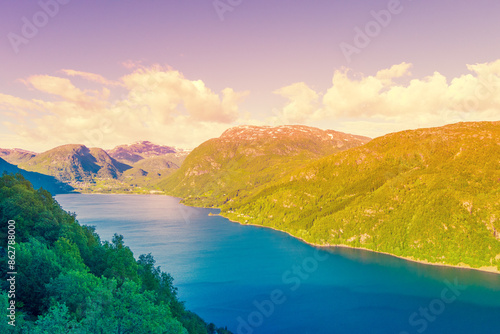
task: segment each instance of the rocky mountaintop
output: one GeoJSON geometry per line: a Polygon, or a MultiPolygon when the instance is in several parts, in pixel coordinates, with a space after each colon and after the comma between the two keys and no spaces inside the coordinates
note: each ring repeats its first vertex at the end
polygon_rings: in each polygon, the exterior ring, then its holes
{"type": "Polygon", "coordinates": [[[144,159],[152,157],[159,156],[171,153],[178,153],[178,150],[173,147],[154,144],[148,141],[141,141],[132,144],[126,145],[121,145],[107,151],[108,154],[115,159],[127,163],[132,164],[144,159]]]}
{"type": "Polygon", "coordinates": [[[262,126],[238,126],[225,131],[221,136],[204,142],[190,153],[179,170],[159,183],[160,188],[176,196],[185,197],[197,195],[198,204],[202,204],[206,200],[213,204],[223,202],[226,195],[243,189],[252,188],[265,185],[269,181],[316,159],[355,147],[370,141],[369,138],[329,130],[325,130],[304,126],[280,126],[276,127],[262,126]]]}
{"type": "Polygon", "coordinates": [[[347,146],[353,147],[366,143],[371,140],[370,138],[356,135],[348,134],[332,130],[323,130],[312,127],[300,125],[286,125],[273,127],[269,126],[258,126],[244,125],[231,128],[225,131],[218,139],[223,142],[241,141],[279,140],[283,139],[300,141],[306,139],[310,140],[312,139],[327,142],[333,146],[339,148],[343,148],[347,146]]]}

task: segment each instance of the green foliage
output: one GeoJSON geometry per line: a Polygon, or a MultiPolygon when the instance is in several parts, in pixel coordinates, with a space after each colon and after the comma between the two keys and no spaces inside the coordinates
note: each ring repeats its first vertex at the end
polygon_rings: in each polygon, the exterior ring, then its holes
{"type": "Polygon", "coordinates": [[[207,142],[198,148],[204,152],[193,151],[180,170],[169,179],[168,186],[185,199],[185,203],[221,207],[222,215],[238,222],[267,226],[283,230],[312,243],[323,245],[344,245],[391,253],[400,256],[435,263],[481,267],[500,268],[500,146],[500,122],[483,122],[479,123],[461,123],[438,128],[399,132],[376,138],[367,144],[299,165],[294,157],[281,160],[269,160],[267,165],[262,162],[262,156],[234,157],[237,161],[221,163],[217,158],[226,147],[219,147],[217,142],[207,142]],[[213,160],[221,164],[221,168],[199,176],[182,179],[182,173],[193,172],[194,168],[213,160]],[[265,183],[247,185],[249,178],[259,179],[266,171],[273,170],[282,172],[272,173],[265,183]],[[294,162],[299,168],[291,169],[287,162],[294,162]],[[220,176],[227,186],[218,184],[220,176]]]}
{"type": "Polygon", "coordinates": [[[332,131],[329,135],[324,131],[314,128],[302,126],[282,127],[271,134],[269,129],[257,127],[237,127],[229,130],[219,138],[208,140],[193,150],[185,159],[180,169],[157,184],[167,194],[184,198],[185,204],[208,207],[220,206],[227,202],[267,187],[269,183],[284,176],[293,171],[305,166],[313,160],[366,143],[370,138],[354,136],[332,131]]]}
{"type": "MultiPolygon", "coordinates": [[[[115,234],[111,242],[102,243],[93,228],[79,225],[74,214],[66,213],[45,190],[35,190],[19,173],[15,176],[5,175],[0,178],[0,207],[1,231],[5,234],[8,220],[16,220],[16,266],[18,273],[16,277],[16,327],[7,326],[4,320],[0,326],[3,333],[9,330],[14,333],[68,333],[72,334],[103,333],[174,333],[205,334],[209,325],[196,315],[186,310],[182,302],[178,300],[172,277],[155,266],[155,262],[151,254],[143,255],[136,261],[130,249],[124,243],[123,236],[115,234]]],[[[6,292],[8,290],[5,267],[1,267],[1,283],[0,305],[5,309],[8,302],[6,292]]],[[[0,246],[0,259],[6,264],[6,235],[4,234],[0,246]]]]}

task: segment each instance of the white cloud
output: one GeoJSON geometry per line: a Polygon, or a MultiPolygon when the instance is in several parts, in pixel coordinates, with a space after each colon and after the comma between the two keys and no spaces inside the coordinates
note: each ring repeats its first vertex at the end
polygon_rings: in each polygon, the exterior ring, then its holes
{"type": "Polygon", "coordinates": [[[0,94],[0,111],[3,129],[8,128],[15,137],[5,132],[1,137],[16,142],[2,143],[2,146],[19,147],[39,151],[68,143],[78,143],[106,148],[139,140],[145,140],[187,148],[196,146],[205,140],[218,136],[229,127],[238,124],[304,124],[375,137],[390,132],[413,128],[435,126],[462,121],[499,120],[500,111],[500,60],[489,63],[467,65],[468,73],[455,78],[448,78],[437,72],[423,78],[414,78],[410,71],[412,64],[402,63],[379,71],[374,75],[354,75],[346,68],[334,72],[331,86],[324,91],[316,91],[302,81],[277,89],[273,93],[286,99],[282,108],[269,111],[257,120],[257,112],[241,111],[240,104],[249,92],[236,92],[228,87],[216,93],[202,81],[185,78],[183,74],[171,68],[158,66],[145,67],[137,63],[127,63],[132,72],[116,80],[110,80],[98,74],[69,70],[62,70],[69,78],[46,75],[31,76],[22,82],[46,97],[36,99],[0,94]],[[90,89],[84,89],[72,82],[74,76],[93,82],[90,89]]]}
{"type": "Polygon", "coordinates": [[[150,140],[155,142],[187,148],[196,146],[203,141],[220,135],[230,124],[238,119],[240,113],[238,105],[249,92],[236,92],[227,87],[217,94],[207,87],[203,81],[186,79],[180,72],[158,66],[148,68],[142,67],[114,82],[96,74],[69,70],[62,71],[67,75],[80,77],[105,86],[98,90],[83,90],[75,86],[70,79],[46,75],[32,76],[23,81],[26,85],[48,95],[46,99],[32,100],[0,94],[0,111],[7,116],[7,120],[2,123],[19,136],[19,142],[31,142],[27,149],[42,150],[68,143],[81,143],[89,146],[110,147],[139,140],[150,140]],[[116,98],[122,90],[126,89],[125,93],[116,98]]]}
{"type": "Polygon", "coordinates": [[[76,77],[80,77],[85,79],[89,81],[95,82],[103,85],[114,86],[119,85],[121,84],[115,81],[109,80],[98,74],[68,69],[65,69],[61,71],[69,76],[76,77]]]}
{"type": "Polygon", "coordinates": [[[500,113],[500,59],[494,62],[466,66],[473,73],[454,78],[450,81],[438,72],[423,78],[411,78],[410,68],[412,64],[402,63],[380,71],[372,76],[352,76],[347,68],[335,71],[332,80],[332,86],[324,93],[321,106],[312,108],[307,102],[323,94],[313,91],[303,83],[299,83],[279,89],[277,92],[289,98],[290,102],[278,114],[277,118],[284,120],[291,119],[290,115],[306,123],[336,124],[336,128],[348,125],[357,133],[369,135],[381,135],[386,132],[375,132],[365,124],[370,122],[380,129],[394,128],[394,131],[417,127],[436,126],[459,121],[480,120],[498,120],[500,113]],[[359,127],[353,127],[354,121],[365,125],[365,130],[361,133],[359,127]],[[402,80],[405,76],[412,80],[402,80]],[[319,108],[313,112],[313,108],[319,108]],[[382,128],[379,124],[385,124],[382,128]]]}
{"type": "Polygon", "coordinates": [[[283,120],[287,123],[301,123],[309,119],[314,118],[316,113],[318,112],[319,105],[318,101],[320,96],[315,91],[310,88],[303,82],[299,82],[276,90],[274,93],[283,96],[289,100],[280,113],[283,120]]]}

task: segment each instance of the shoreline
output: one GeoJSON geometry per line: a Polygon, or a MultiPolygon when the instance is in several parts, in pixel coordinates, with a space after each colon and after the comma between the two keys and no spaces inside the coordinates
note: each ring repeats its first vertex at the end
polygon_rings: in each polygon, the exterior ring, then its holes
{"type": "MultiPolygon", "coordinates": [[[[337,248],[356,249],[385,255],[401,259],[410,262],[427,265],[460,269],[473,270],[481,272],[500,275],[500,270],[493,266],[491,267],[485,267],[475,268],[465,264],[463,265],[456,265],[430,262],[425,260],[419,260],[408,257],[400,256],[386,252],[373,250],[368,248],[351,246],[342,244],[326,245],[318,244],[307,241],[300,237],[294,235],[289,232],[281,230],[277,228],[268,226],[247,223],[243,223],[233,220],[218,213],[217,214],[209,213],[209,216],[220,216],[230,221],[230,222],[239,224],[243,226],[251,226],[265,228],[284,233],[308,245],[320,248],[337,248]]],[[[163,193],[155,193],[151,194],[145,193],[115,193],[77,192],[73,192],[69,194],[96,195],[148,195],[157,196],[157,195],[173,197],[182,201],[183,198],[170,195],[163,193]]],[[[182,203],[178,203],[182,205],[192,207],[210,209],[216,209],[221,210],[218,208],[210,208],[186,205],[182,203]]]]}
{"type": "Polygon", "coordinates": [[[455,265],[439,263],[435,263],[424,260],[419,260],[407,257],[397,255],[381,251],[372,250],[367,248],[351,246],[342,244],[330,245],[323,245],[309,242],[300,237],[294,235],[288,232],[272,227],[262,225],[243,223],[233,220],[220,214],[209,214],[212,216],[219,216],[224,218],[230,221],[230,222],[239,224],[243,226],[252,226],[271,229],[280,232],[285,233],[290,236],[304,243],[315,247],[322,248],[341,248],[362,250],[385,255],[401,259],[407,261],[420,264],[441,267],[446,267],[460,269],[480,271],[480,272],[500,275],[500,271],[495,267],[485,267],[475,268],[465,264],[463,265],[455,265]]]}

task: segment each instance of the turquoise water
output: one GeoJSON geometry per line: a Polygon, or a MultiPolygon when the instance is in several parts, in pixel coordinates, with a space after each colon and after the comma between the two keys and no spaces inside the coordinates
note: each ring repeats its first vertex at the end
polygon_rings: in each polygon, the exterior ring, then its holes
{"type": "Polygon", "coordinates": [[[381,333],[409,334],[418,333],[500,333],[500,275],[413,263],[389,256],[360,250],[336,248],[323,250],[310,246],[284,233],[259,227],[238,225],[218,216],[207,216],[218,210],[185,207],[179,204],[179,199],[165,196],[123,195],[94,195],[69,194],[55,196],[65,210],[76,212],[80,223],[94,226],[103,240],[110,240],[114,233],[121,233],[136,257],[151,252],[162,269],[172,275],[180,297],[189,309],[197,313],[208,322],[227,327],[235,333],[243,334],[256,333],[381,333]]]}

